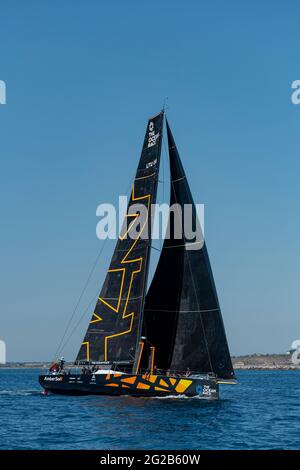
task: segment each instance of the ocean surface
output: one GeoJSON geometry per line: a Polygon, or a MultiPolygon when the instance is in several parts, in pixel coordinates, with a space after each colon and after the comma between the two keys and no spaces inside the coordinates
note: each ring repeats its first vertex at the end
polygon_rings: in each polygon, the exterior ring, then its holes
{"type": "Polygon", "coordinates": [[[53,395],[43,396],[38,381],[39,369],[18,370],[0,369],[0,449],[170,449],[174,450],[185,449],[300,449],[300,371],[238,371],[239,384],[235,386],[222,386],[221,391],[221,400],[217,402],[204,401],[197,398],[143,398],[90,396],[72,397],[53,395]]]}

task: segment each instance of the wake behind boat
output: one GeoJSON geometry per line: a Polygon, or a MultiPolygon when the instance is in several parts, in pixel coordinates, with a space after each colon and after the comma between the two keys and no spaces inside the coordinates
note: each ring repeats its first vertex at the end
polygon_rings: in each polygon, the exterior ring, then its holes
{"type": "Polygon", "coordinates": [[[219,398],[219,384],[234,384],[234,374],[221,313],[207,251],[204,240],[190,240],[183,232],[178,236],[178,224],[182,227],[185,204],[192,208],[192,221],[198,223],[196,210],[184,170],[168,122],[167,129],[171,179],[170,207],[177,203],[183,211],[170,211],[167,231],[157,267],[148,292],[146,290],[151,250],[152,206],[156,200],[164,117],[162,112],[148,120],[142,152],[135,177],[124,223],[99,297],[85,336],[78,353],[75,363],[78,367],[77,374],[74,370],[65,371],[63,361],[60,367],[54,368],[46,375],[41,375],[38,380],[45,390],[62,394],[85,394],[151,396],[162,396],[187,395],[215,399],[219,398]],[[130,237],[133,231],[138,232],[138,236],[130,237]]]}

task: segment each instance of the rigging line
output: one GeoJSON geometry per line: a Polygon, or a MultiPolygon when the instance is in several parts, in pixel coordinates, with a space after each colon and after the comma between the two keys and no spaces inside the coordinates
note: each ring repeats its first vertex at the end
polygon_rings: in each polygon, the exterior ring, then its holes
{"type": "Polygon", "coordinates": [[[166,110],[169,109],[168,102],[168,97],[166,96],[165,98],[164,96],[163,105],[162,111],[166,114],[166,110]]]}
{"type": "Polygon", "coordinates": [[[87,306],[84,310],[81,316],[65,341],[61,348],[59,352],[60,353],[62,352],[69,342],[69,341],[78,327],[81,322],[88,312],[90,312],[90,308],[92,304],[96,301],[97,297],[97,296],[98,295],[94,296],[93,297],[87,306]]]}
{"type": "Polygon", "coordinates": [[[159,252],[161,252],[161,249],[158,248],[153,245],[150,246],[152,247],[149,247],[159,252]]]}
{"type": "MultiPolygon", "coordinates": [[[[53,361],[55,360],[59,353],[62,349],[62,345],[65,338],[72,322],[75,316],[77,310],[81,301],[86,290],[90,280],[94,272],[99,260],[106,245],[108,238],[106,238],[96,258],[90,271],[86,281],[81,292],[66,326],[62,337],[56,351],[54,355],[53,361]]],[[[131,187],[131,183],[129,183],[128,185],[127,183],[126,194],[128,195],[129,191],[131,187]]]]}
{"type": "Polygon", "coordinates": [[[71,315],[67,324],[60,342],[58,346],[54,356],[54,361],[57,356],[60,350],[64,340],[70,327],[70,325],[75,315],[83,296],[86,290],[90,280],[94,272],[99,260],[107,241],[107,237],[102,246],[100,251],[97,256],[89,273],[83,288],[80,294],[76,304],[71,315]]]}
{"type": "MultiPolygon", "coordinates": [[[[149,289],[151,285],[154,276],[155,270],[155,268],[153,271],[153,263],[152,265],[150,260],[149,267],[149,273],[147,281],[147,291],[146,296],[149,291],[149,289]]],[[[150,247],[155,249],[155,247],[151,247],[153,246],[150,247]]],[[[144,326],[146,326],[145,323],[144,326]]],[[[145,309],[144,310],[145,312],[145,309]]]]}
{"type": "Polygon", "coordinates": [[[164,149],[162,161],[162,168],[163,186],[163,200],[164,202],[165,193],[164,195],[165,189],[165,160],[167,153],[165,139],[163,134],[162,138],[163,144],[164,149]]]}
{"type": "MultiPolygon", "coordinates": [[[[210,354],[207,340],[203,321],[202,314],[200,311],[201,327],[202,325],[203,335],[207,352],[210,365],[212,373],[213,372],[214,372],[213,368],[210,354]]],[[[198,310],[200,310],[200,306],[198,300],[194,277],[193,274],[190,263],[189,254],[188,250],[186,250],[187,258],[191,275],[193,285],[194,293],[196,300],[198,310]]],[[[176,196],[176,192],[172,181],[171,180],[171,184],[173,188],[173,191],[176,203],[178,204],[177,198],[176,196]]],[[[179,213],[178,211],[178,215],[180,215],[179,213]]]]}

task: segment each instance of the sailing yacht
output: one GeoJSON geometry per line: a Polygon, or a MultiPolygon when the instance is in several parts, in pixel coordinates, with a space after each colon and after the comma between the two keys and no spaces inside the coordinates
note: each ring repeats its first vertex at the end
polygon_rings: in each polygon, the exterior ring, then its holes
{"type": "MultiPolygon", "coordinates": [[[[179,237],[175,229],[183,213],[169,212],[167,233],[153,279],[147,293],[146,288],[151,254],[152,208],[156,200],[163,131],[165,118],[163,111],[148,120],[142,151],[133,185],[125,219],[98,299],[76,359],[77,371],[72,369],[67,373],[63,370],[40,375],[39,382],[46,391],[63,394],[87,394],[144,396],[197,396],[209,399],[219,399],[219,385],[236,383],[213,276],[205,242],[187,239],[183,231],[179,237]],[[141,203],[146,209],[146,217],[141,223],[141,213],[134,208],[141,203]],[[134,237],[129,236],[131,231],[136,230],[139,223],[138,235],[134,237]],[[200,245],[191,247],[191,242],[200,245]]],[[[197,223],[197,214],[189,186],[169,124],[166,120],[170,168],[170,206],[178,204],[184,209],[188,204],[192,209],[192,220],[197,223]]]]}

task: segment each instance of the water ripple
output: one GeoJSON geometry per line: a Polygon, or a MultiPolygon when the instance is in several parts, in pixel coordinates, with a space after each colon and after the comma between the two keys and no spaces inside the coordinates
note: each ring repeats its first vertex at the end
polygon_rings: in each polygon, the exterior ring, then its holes
{"type": "Polygon", "coordinates": [[[105,397],[97,396],[73,397],[53,395],[43,396],[37,381],[39,370],[5,370],[0,371],[0,400],[1,410],[0,449],[210,449],[300,449],[300,436],[298,430],[300,415],[299,399],[300,393],[300,371],[245,371],[238,374],[240,383],[236,386],[222,388],[222,400],[213,402],[196,398],[177,397],[159,398],[105,397]]]}

